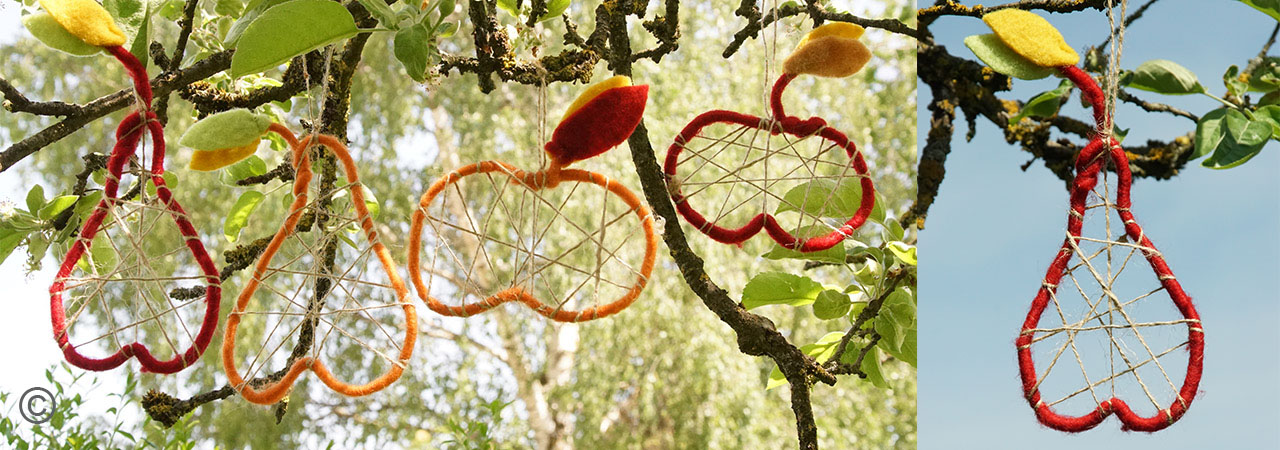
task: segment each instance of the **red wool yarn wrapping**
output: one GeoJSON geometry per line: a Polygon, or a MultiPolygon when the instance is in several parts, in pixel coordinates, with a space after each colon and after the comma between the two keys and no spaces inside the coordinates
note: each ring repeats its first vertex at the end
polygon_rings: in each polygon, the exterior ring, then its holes
{"type": "MultiPolygon", "coordinates": [[[[1067,227],[1068,237],[1050,266],[1023,325],[1016,343],[1023,392],[1041,423],[1053,429],[1070,432],[1081,432],[1097,426],[1109,415],[1114,414],[1121,420],[1124,430],[1154,432],[1170,426],[1185,414],[1196,394],[1203,369],[1204,334],[1199,317],[1190,297],[1185,293],[1163,257],[1148,238],[1130,210],[1131,172],[1126,154],[1114,139],[1106,143],[1096,135],[1077,157],[1075,178],[1071,185],[1070,210],[1067,227]],[[1088,195],[1097,184],[1099,174],[1106,166],[1108,158],[1113,162],[1118,178],[1115,206],[1124,226],[1126,236],[1138,246],[1165,290],[1184,319],[1177,322],[1186,323],[1188,360],[1184,380],[1176,398],[1152,416],[1144,417],[1134,412],[1123,400],[1116,398],[1101,401],[1094,411],[1081,416],[1069,416],[1058,413],[1042,400],[1039,388],[1040,378],[1037,373],[1031,350],[1037,326],[1072,258],[1074,244],[1081,236],[1088,195]]],[[[1095,120],[1099,125],[1106,124],[1105,99],[1102,91],[1090,76],[1075,66],[1062,66],[1057,69],[1080,88],[1084,97],[1093,107],[1095,120]]]]}
{"type": "Polygon", "coordinates": [[[712,110],[698,116],[685,126],[668,149],[664,164],[664,171],[668,181],[669,192],[678,212],[689,224],[718,242],[729,244],[740,244],[764,229],[772,239],[784,247],[804,252],[820,251],[831,248],[853,234],[866,220],[873,210],[875,199],[873,181],[867,176],[868,168],[862,155],[844,133],[828,126],[823,119],[816,117],[805,119],[786,115],[782,103],[782,93],[797,75],[784,73],[774,84],[770,97],[773,120],[732,111],[712,110]],[[765,130],[773,135],[785,134],[797,138],[818,137],[843,150],[850,160],[850,166],[860,179],[861,193],[860,203],[856,212],[839,227],[823,235],[805,238],[796,236],[783,227],[770,212],[761,212],[740,227],[730,228],[708,219],[688,201],[688,197],[682,190],[680,178],[680,156],[686,149],[686,145],[707,128],[716,124],[726,124],[765,130]]]}
{"type": "Polygon", "coordinates": [[[50,304],[54,337],[68,362],[79,368],[95,371],[104,371],[116,368],[135,356],[145,372],[171,374],[182,370],[197,361],[209,345],[218,323],[221,292],[219,273],[200,240],[197,232],[163,178],[165,150],[164,130],[154,113],[150,111],[152,96],[149,78],[143,65],[131,53],[117,45],[106,49],[121,62],[133,80],[135,92],[145,109],[128,114],[117,128],[115,145],[106,165],[108,173],[103,189],[103,198],[86,220],[77,239],[72,243],[50,288],[50,304]],[[205,309],[200,327],[188,348],[180,354],[166,360],[158,360],[146,345],[136,342],[124,345],[114,353],[105,357],[84,356],[70,341],[63,298],[73,271],[100,231],[102,223],[121,200],[118,196],[119,183],[126,164],[135,153],[142,137],[150,131],[153,149],[149,178],[156,188],[156,195],[174,221],[204,280],[205,309]]]}

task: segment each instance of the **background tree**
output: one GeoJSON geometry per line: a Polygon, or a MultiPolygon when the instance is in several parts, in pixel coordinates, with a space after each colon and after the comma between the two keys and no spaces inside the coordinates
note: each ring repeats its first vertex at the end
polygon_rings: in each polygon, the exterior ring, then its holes
{"type": "MultiPolygon", "coordinates": [[[[301,381],[286,404],[264,409],[239,400],[208,360],[176,377],[139,376],[128,407],[143,406],[153,425],[135,427],[132,436],[155,443],[173,435],[168,426],[231,446],[278,447],[372,444],[407,446],[586,448],[630,447],[749,448],[789,446],[878,448],[914,446],[915,366],[877,351],[878,329],[903,321],[902,332],[914,329],[914,233],[887,219],[863,229],[844,264],[742,257],[771,251],[757,239],[741,250],[686,233],[669,202],[655,157],[689,118],[711,107],[762,112],[767,60],[760,30],[780,16],[778,48],[791,48],[805,31],[824,21],[847,21],[874,28],[864,37],[876,55],[856,79],[796,82],[805,91],[803,107],[845,130],[866,154],[889,218],[903,212],[914,188],[914,55],[911,5],[901,2],[860,2],[856,7],[818,2],[770,4],[710,2],[578,2],[540,22],[545,10],[569,3],[469,1],[447,15],[449,1],[428,3],[423,14],[416,4],[389,2],[393,18],[382,17],[379,5],[362,1],[343,2],[361,27],[409,29],[419,23],[441,21],[422,37],[399,39],[399,31],[366,33],[293,59],[284,70],[231,80],[225,73],[233,50],[223,43],[227,35],[274,1],[175,1],[109,4],[149,11],[149,59],[170,142],[198,117],[238,106],[272,114],[293,128],[313,127],[349,140],[365,183],[379,198],[384,240],[395,255],[403,255],[409,213],[427,184],[458,163],[497,158],[536,168],[539,134],[587,81],[617,73],[653,86],[646,120],[624,149],[617,149],[584,166],[616,175],[645,196],[659,218],[671,259],[663,257],[642,300],[618,317],[583,325],[554,324],[521,311],[499,310],[463,321],[422,312],[423,338],[411,370],[387,390],[371,398],[351,399],[333,395],[316,383],[301,381]],[[746,310],[738,301],[754,274],[801,271],[821,285],[867,285],[841,316],[818,320],[808,307],[764,306],[768,318],[746,310]],[[878,311],[897,292],[894,304],[911,307],[888,319],[878,311]],[[790,395],[763,389],[776,365],[775,383],[789,384],[790,395]],[[540,111],[534,100],[545,83],[550,111],[540,111]],[[323,89],[326,51],[333,53],[327,92],[323,89]],[[328,93],[323,114],[315,114],[321,91],[328,93]],[[870,380],[836,378],[836,374],[861,374],[870,380]]],[[[88,192],[71,173],[95,165],[111,142],[109,128],[129,102],[115,81],[122,77],[106,60],[71,58],[25,39],[0,49],[5,66],[0,82],[5,97],[3,170],[55,193],[79,196],[88,192]]],[[[280,195],[292,176],[283,152],[260,152],[258,160],[208,175],[174,169],[182,184],[178,195],[220,260],[229,291],[234,292],[282,213],[280,195]],[[232,243],[217,231],[238,197],[250,189],[269,193],[232,243]]],[[[43,251],[60,230],[75,227],[74,217],[62,222],[37,218],[40,227],[20,237],[30,271],[54,258],[43,251]]],[[[189,153],[173,147],[168,167],[185,167],[189,153]]]]}

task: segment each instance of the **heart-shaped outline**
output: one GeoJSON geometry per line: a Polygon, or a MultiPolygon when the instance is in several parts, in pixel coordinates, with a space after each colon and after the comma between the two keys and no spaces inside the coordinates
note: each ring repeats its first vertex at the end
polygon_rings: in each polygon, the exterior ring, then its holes
{"type": "Polygon", "coordinates": [[[117,141],[107,162],[108,175],[103,189],[104,195],[84,224],[78,237],[68,250],[50,288],[51,319],[55,340],[69,363],[85,370],[102,371],[114,369],[133,357],[137,358],[144,372],[167,374],[179,372],[197,361],[209,345],[219,319],[221,292],[219,273],[203,245],[195,228],[163,179],[165,150],[164,130],[156,115],[149,110],[152,98],[149,79],[143,65],[130,53],[118,45],[106,49],[124,65],[134,83],[136,94],[145,112],[146,122],[138,111],[131,113],[118,125],[116,135],[117,141]],[[70,342],[63,302],[66,281],[98,232],[107,214],[116,206],[119,182],[124,166],[135,153],[144,133],[150,131],[153,146],[151,180],[156,187],[157,196],[172,217],[206,280],[205,293],[206,308],[200,327],[192,343],[182,354],[162,361],[155,358],[148,347],[138,342],[129,343],[107,357],[95,358],[82,355],[70,342]]]}
{"type": "Polygon", "coordinates": [[[668,149],[664,164],[669,194],[680,215],[697,230],[717,241],[728,244],[739,244],[753,237],[762,229],[776,242],[784,247],[804,252],[813,252],[831,248],[853,234],[868,218],[875,205],[875,186],[868,175],[868,168],[862,155],[843,133],[827,126],[823,119],[814,117],[805,120],[786,115],[781,102],[782,92],[797,75],[784,73],[774,84],[770,101],[774,117],[772,121],[752,115],[723,110],[708,111],[696,117],[682,129],[668,149]],[[855,214],[840,227],[825,235],[801,239],[786,231],[777,221],[773,214],[766,212],[759,213],[744,225],[735,229],[729,229],[709,221],[689,203],[681,191],[678,172],[679,158],[686,144],[704,128],[717,123],[726,123],[759,129],[772,125],[770,132],[775,135],[784,133],[801,138],[818,137],[829,141],[844,149],[857,176],[861,178],[861,203],[855,214]]]}
{"type": "Polygon", "coordinates": [[[284,222],[255,264],[253,275],[239,295],[233,311],[228,315],[221,352],[223,367],[231,385],[247,400],[253,403],[267,405],[276,403],[285,397],[303,371],[310,369],[329,388],[344,395],[355,397],[375,393],[392,384],[401,376],[413,353],[417,335],[417,319],[415,306],[406,300],[408,291],[389,252],[377,237],[371,216],[367,208],[363,189],[351,189],[360,184],[356,167],[345,145],[332,136],[318,135],[317,144],[328,148],[343,166],[353,206],[361,220],[360,225],[386,273],[405,314],[405,335],[398,358],[399,364],[394,364],[384,373],[366,384],[354,385],[336,379],[322,361],[309,357],[300,357],[291,364],[287,372],[275,383],[253,386],[240,375],[235,364],[235,350],[236,332],[245,308],[255,293],[272,259],[288,237],[293,235],[309,199],[308,188],[313,174],[307,149],[313,145],[311,136],[299,140],[285,127],[273,123],[269,129],[284,138],[291,147],[291,161],[296,171],[293,192],[295,197],[284,222]]]}
{"type": "Polygon", "coordinates": [[[433,311],[446,316],[466,317],[481,313],[507,302],[518,301],[544,317],[561,322],[579,322],[597,319],[618,313],[634,302],[645,287],[655,265],[657,241],[652,214],[639,198],[622,184],[601,174],[579,169],[562,169],[555,165],[549,171],[527,172],[501,161],[483,161],[456,169],[434,182],[422,196],[412,216],[409,246],[409,274],[419,298],[433,311]],[[608,303],[576,311],[552,307],[518,286],[508,288],[479,301],[456,306],[447,305],[430,295],[428,288],[422,279],[419,259],[422,245],[421,238],[427,210],[437,195],[449,186],[467,176],[494,172],[503,174],[529,190],[552,189],[562,181],[573,181],[599,186],[625,202],[635,213],[641,224],[646,240],[646,251],[636,283],[622,296],[608,303]]]}
{"type": "MultiPolygon", "coordinates": [[[[1108,416],[1114,413],[1119,417],[1125,430],[1153,432],[1166,428],[1181,418],[1195,397],[1203,369],[1203,328],[1191,299],[1183,290],[1162,256],[1137,222],[1130,209],[1131,172],[1127,157],[1117,141],[1110,138],[1108,146],[1095,136],[1077,156],[1075,180],[1072,185],[1067,238],[1051,264],[1028,313],[1016,342],[1020,374],[1024,395],[1042,424],[1061,431],[1080,432],[1096,427],[1108,416]],[[1178,397],[1167,407],[1151,417],[1143,417],[1132,411],[1122,399],[1114,398],[1103,401],[1091,413],[1075,417],[1058,414],[1042,401],[1038,387],[1038,377],[1030,348],[1034,338],[1032,333],[1074,254],[1071,240],[1080,237],[1087,198],[1107,160],[1102,157],[1103,146],[1111,147],[1107,151],[1118,175],[1116,201],[1117,212],[1124,224],[1126,236],[1142,248],[1143,255],[1186,322],[1188,330],[1188,365],[1178,397]]],[[[1095,119],[1105,124],[1104,97],[1100,89],[1090,76],[1075,66],[1063,66],[1058,69],[1081,89],[1082,93],[1093,106],[1095,119]]]]}

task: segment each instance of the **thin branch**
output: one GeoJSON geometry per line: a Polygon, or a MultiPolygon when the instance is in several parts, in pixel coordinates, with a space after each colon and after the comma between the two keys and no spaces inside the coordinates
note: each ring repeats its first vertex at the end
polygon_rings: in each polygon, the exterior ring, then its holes
{"type": "MultiPolygon", "coordinates": [[[[65,137],[94,121],[133,104],[132,87],[99,98],[84,105],[71,105],[79,109],[61,121],[42,130],[10,146],[0,153],[0,172],[6,171],[28,156],[65,137]]],[[[211,55],[207,58],[179,71],[163,73],[154,78],[151,83],[156,96],[164,96],[175,89],[209,77],[229,67],[232,51],[228,50],[211,55]]]]}

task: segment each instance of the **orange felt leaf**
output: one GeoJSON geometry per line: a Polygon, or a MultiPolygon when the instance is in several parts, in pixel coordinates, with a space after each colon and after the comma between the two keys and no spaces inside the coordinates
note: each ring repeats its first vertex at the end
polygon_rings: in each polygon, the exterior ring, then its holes
{"type": "Polygon", "coordinates": [[[258,141],[253,144],[232,148],[213,150],[198,150],[193,153],[189,168],[193,170],[202,171],[213,171],[236,163],[254,154],[258,146],[258,141]]]}

